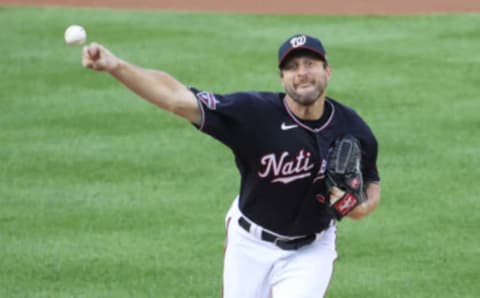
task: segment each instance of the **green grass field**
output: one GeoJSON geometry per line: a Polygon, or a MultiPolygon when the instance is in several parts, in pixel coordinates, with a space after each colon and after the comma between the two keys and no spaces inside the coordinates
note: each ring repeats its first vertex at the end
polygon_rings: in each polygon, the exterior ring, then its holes
{"type": "Polygon", "coordinates": [[[277,48],[284,39],[294,33],[302,32],[320,37],[325,43],[334,72],[329,91],[330,95],[354,107],[369,123],[380,141],[379,167],[382,178],[383,200],[378,210],[364,221],[342,221],[339,225],[337,247],[340,255],[327,297],[460,297],[480,297],[480,251],[479,227],[480,105],[480,14],[384,17],[380,16],[291,16],[199,14],[104,10],[0,7],[0,66],[0,297],[203,297],[220,297],[224,234],[223,217],[239,186],[232,154],[218,142],[197,132],[191,125],[139,99],[108,76],[84,70],[80,64],[80,48],[68,48],[63,42],[63,31],[69,24],[78,23],[88,28],[89,40],[103,42],[117,54],[139,65],[167,70],[186,84],[221,93],[242,90],[280,90],[276,61],[277,48]]]}

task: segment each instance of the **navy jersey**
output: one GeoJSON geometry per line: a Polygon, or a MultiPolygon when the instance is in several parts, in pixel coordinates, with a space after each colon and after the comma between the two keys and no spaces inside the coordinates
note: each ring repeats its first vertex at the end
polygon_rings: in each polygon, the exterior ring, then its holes
{"type": "Polygon", "coordinates": [[[325,181],[327,153],[337,138],[350,133],[359,139],[362,149],[362,171],[365,183],[379,181],[379,177],[376,166],[377,152],[377,142],[371,130],[355,111],[330,98],[326,99],[324,116],[318,121],[301,121],[289,109],[284,99],[285,93],[245,92],[222,95],[192,89],[199,102],[203,120],[197,128],[228,146],[233,152],[241,177],[239,197],[239,207],[243,214],[257,224],[276,233],[287,236],[297,236],[320,232],[329,225],[334,216],[328,204],[328,197],[325,181]]]}

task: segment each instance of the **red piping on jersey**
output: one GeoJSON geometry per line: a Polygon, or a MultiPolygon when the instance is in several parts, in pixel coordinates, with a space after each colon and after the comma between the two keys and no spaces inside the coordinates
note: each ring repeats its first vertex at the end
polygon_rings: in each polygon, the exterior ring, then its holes
{"type": "Polygon", "coordinates": [[[331,108],[332,108],[330,117],[328,119],[325,124],[318,128],[314,129],[313,129],[307,125],[304,124],[300,121],[297,118],[289,108],[286,102],[286,99],[284,98],[283,102],[286,110],[289,115],[294,122],[301,127],[309,131],[314,132],[319,132],[326,128],[331,122],[335,113],[335,108],[333,104],[330,101],[326,100],[325,102],[329,104],[330,104],[331,108]]]}

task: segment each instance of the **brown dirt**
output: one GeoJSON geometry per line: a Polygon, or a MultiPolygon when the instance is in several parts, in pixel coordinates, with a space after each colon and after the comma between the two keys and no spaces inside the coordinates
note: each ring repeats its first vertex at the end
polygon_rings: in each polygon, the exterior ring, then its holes
{"type": "Polygon", "coordinates": [[[0,5],[44,6],[42,5],[60,6],[104,7],[109,8],[174,10],[183,11],[210,11],[252,13],[299,14],[414,14],[460,12],[480,12],[480,1],[476,0],[0,0],[0,5]]]}

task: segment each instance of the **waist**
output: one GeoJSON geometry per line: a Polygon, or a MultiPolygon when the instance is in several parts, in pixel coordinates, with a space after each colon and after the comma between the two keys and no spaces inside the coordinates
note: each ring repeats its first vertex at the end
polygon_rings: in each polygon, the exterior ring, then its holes
{"type": "Polygon", "coordinates": [[[333,213],[326,204],[320,204],[313,199],[305,201],[289,200],[294,202],[285,202],[285,198],[279,198],[278,202],[272,201],[272,197],[261,197],[247,196],[244,198],[238,198],[238,208],[240,215],[243,215],[249,222],[253,223],[278,236],[283,236],[287,238],[319,233],[331,226],[332,221],[334,218],[333,213]],[[275,206],[274,210],[271,206],[275,206]]]}
{"type": "Polygon", "coordinates": [[[294,237],[289,237],[276,234],[266,230],[255,224],[251,222],[243,216],[240,216],[238,219],[239,226],[249,233],[260,239],[264,241],[270,242],[274,244],[278,247],[285,250],[296,250],[307,245],[312,243],[317,237],[317,234],[311,234],[302,236],[294,237]]]}

